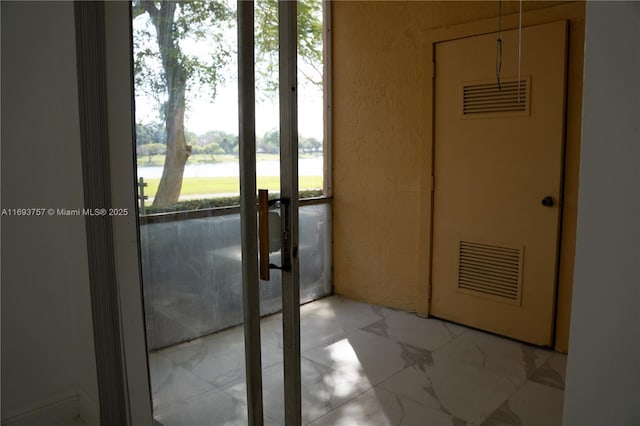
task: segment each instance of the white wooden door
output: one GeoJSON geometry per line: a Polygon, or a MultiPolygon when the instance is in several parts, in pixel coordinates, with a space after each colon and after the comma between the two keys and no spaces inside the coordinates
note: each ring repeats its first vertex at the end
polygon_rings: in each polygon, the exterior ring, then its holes
{"type": "Polygon", "coordinates": [[[503,45],[500,86],[496,76],[496,34],[487,34],[436,44],[434,204],[431,313],[435,316],[540,345],[551,345],[553,337],[562,177],[567,41],[567,26],[565,21],[522,28],[521,69],[518,73],[518,30],[502,32],[503,45]]]}

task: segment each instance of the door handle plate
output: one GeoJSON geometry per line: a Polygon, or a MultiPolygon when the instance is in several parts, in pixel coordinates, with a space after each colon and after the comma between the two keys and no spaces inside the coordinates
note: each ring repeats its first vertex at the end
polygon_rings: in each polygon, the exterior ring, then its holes
{"type": "Polygon", "coordinates": [[[260,189],[258,191],[258,219],[259,257],[259,278],[266,281],[270,280],[269,253],[269,235],[268,190],[260,189]]]}
{"type": "Polygon", "coordinates": [[[264,189],[258,189],[258,222],[259,228],[258,232],[259,252],[259,279],[266,281],[270,281],[270,269],[277,269],[287,271],[291,271],[291,258],[290,241],[288,237],[288,230],[290,225],[289,208],[289,200],[284,198],[269,200],[268,190],[264,189]],[[273,215],[280,217],[276,214],[270,214],[269,207],[278,203],[284,206],[285,222],[285,230],[283,231],[280,226],[276,227],[280,241],[274,242],[276,246],[275,251],[282,250],[282,266],[269,263],[271,250],[270,247],[270,221],[273,215]]]}

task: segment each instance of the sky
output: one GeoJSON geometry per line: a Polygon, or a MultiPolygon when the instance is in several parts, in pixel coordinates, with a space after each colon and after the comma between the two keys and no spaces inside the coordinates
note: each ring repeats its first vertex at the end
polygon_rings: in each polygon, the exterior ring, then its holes
{"type": "MultiPolygon", "coordinates": [[[[199,135],[211,130],[222,130],[232,134],[238,134],[238,98],[237,81],[231,81],[218,89],[218,93],[214,103],[204,98],[191,100],[185,119],[185,125],[188,131],[192,131],[199,135]]],[[[323,100],[321,91],[301,87],[299,91],[299,133],[304,136],[317,138],[322,141],[323,133],[323,100]]],[[[267,131],[279,126],[279,114],[276,95],[274,100],[258,101],[256,107],[256,135],[261,136],[267,131]]],[[[159,121],[157,110],[157,103],[153,99],[143,96],[136,96],[136,122],[142,122],[159,121]]]]}
{"type": "MultiPolygon", "coordinates": [[[[237,62],[233,56],[225,68],[223,74],[227,76],[223,84],[218,86],[216,99],[212,100],[204,96],[193,96],[187,100],[188,108],[185,117],[185,126],[187,130],[200,134],[213,130],[221,130],[233,134],[238,134],[238,109],[237,62]]],[[[322,89],[308,84],[303,84],[301,79],[298,89],[299,129],[299,134],[308,137],[314,137],[319,140],[323,140],[323,94],[322,89]]],[[[256,92],[256,135],[259,137],[269,130],[278,128],[279,123],[278,98],[277,94],[273,94],[270,99],[266,96],[256,92]]],[[[136,123],[160,122],[157,100],[143,94],[141,90],[136,90],[136,103],[135,107],[136,123]]],[[[143,14],[134,20],[134,28],[144,28],[152,34],[156,33],[149,21],[147,15],[143,14]]],[[[196,55],[206,55],[201,44],[193,43],[185,43],[182,48],[196,55]]],[[[229,45],[236,46],[236,28],[234,27],[224,32],[224,38],[229,45]]],[[[146,47],[157,50],[157,44],[149,43],[146,47]]]]}

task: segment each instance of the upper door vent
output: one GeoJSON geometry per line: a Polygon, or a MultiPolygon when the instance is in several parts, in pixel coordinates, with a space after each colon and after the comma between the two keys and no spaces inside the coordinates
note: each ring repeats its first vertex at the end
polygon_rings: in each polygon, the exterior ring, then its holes
{"type": "Polygon", "coordinates": [[[499,88],[496,81],[472,82],[464,83],[462,89],[462,117],[491,117],[497,114],[506,114],[513,115],[513,113],[525,115],[529,114],[530,77],[528,76],[520,79],[519,85],[517,79],[509,79],[502,81],[499,88]]]}

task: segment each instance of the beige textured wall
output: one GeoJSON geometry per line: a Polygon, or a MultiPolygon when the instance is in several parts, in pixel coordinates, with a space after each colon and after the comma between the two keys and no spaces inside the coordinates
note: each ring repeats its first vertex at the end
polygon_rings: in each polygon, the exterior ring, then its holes
{"type": "MultiPolygon", "coordinates": [[[[430,59],[425,53],[424,44],[428,30],[497,17],[498,2],[345,2],[332,3],[333,151],[334,224],[334,284],[336,293],[360,300],[410,311],[425,312],[430,250],[429,221],[430,173],[425,175],[425,169],[431,167],[430,129],[425,117],[426,87],[431,84],[430,59]]],[[[559,339],[566,342],[571,294],[577,189],[584,25],[584,6],[580,4],[558,6],[558,2],[524,2],[525,11],[539,9],[534,19],[551,21],[571,17],[567,153],[565,199],[559,297],[561,301],[558,315],[559,339]]],[[[518,12],[518,2],[502,2],[504,16],[518,12]]]]}

